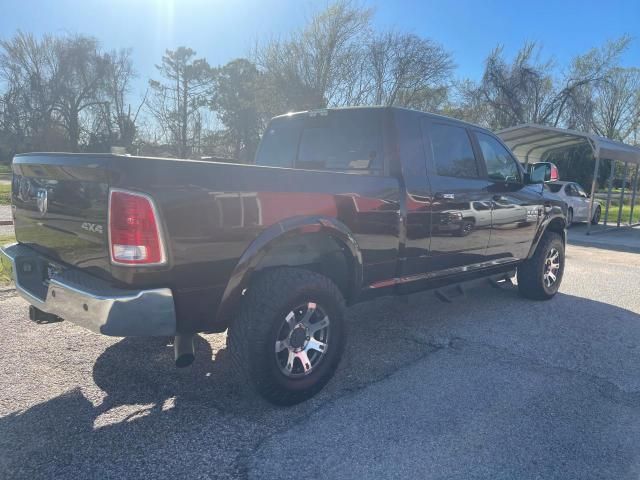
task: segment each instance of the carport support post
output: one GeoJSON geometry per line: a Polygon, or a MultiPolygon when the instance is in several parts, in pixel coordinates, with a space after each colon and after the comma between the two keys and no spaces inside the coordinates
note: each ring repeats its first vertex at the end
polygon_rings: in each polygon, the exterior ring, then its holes
{"type": "Polygon", "coordinates": [[[608,222],[608,215],[610,207],[612,189],[613,185],[613,180],[615,168],[615,161],[611,159],[611,166],[610,175],[608,181],[608,186],[606,202],[605,213],[604,225],[606,226],[608,222]]]}
{"type": "Polygon", "coordinates": [[[635,171],[633,183],[632,199],[631,200],[630,209],[629,224],[632,225],[634,224],[633,219],[633,213],[636,199],[638,179],[639,172],[640,168],[640,164],[638,164],[635,171]]]}
{"type": "MultiPolygon", "coordinates": [[[[594,205],[595,193],[596,193],[598,176],[600,159],[600,154],[599,147],[594,147],[593,142],[590,142],[593,152],[595,158],[595,162],[594,173],[592,183],[590,196],[589,211],[589,219],[593,218],[594,205]]],[[[591,220],[587,224],[587,235],[590,235],[591,225],[591,220]]]]}
{"type": "Polygon", "coordinates": [[[617,221],[617,227],[620,227],[623,207],[626,181],[628,168],[628,164],[626,161],[624,164],[623,176],[619,204],[619,209],[617,221]]]}

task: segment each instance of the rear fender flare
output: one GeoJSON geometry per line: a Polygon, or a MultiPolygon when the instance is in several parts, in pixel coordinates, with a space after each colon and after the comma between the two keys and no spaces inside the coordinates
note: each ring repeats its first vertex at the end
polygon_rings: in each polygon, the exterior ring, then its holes
{"type": "Polygon", "coordinates": [[[294,217],[270,226],[259,235],[249,246],[240,258],[230,277],[224,292],[216,317],[216,323],[223,323],[228,324],[235,312],[243,291],[248,285],[252,275],[272,246],[280,241],[300,235],[314,233],[325,234],[337,240],[349,253],[353,262],[352,280],[346,300],[348,302],[356,296],[362,286],[363,270],[362,255],[357,243],[350,231],[344,224],[334,218],[326,217],[294,217]]]}

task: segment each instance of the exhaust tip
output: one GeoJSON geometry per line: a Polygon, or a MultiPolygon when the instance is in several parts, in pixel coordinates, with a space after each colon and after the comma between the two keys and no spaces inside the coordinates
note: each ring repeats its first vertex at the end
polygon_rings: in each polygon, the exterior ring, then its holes
{"type": "Polygon", "coordinates": [[[175,359],[175,366],[178,368],[184,368],[188,367],[194,362],[195,358],[195,354],[188,353],[180,356],[175,359]]]}
{"type": "Polygon", "coordinates": [[[195,334],[190,334],[186,335],[176,335],[174,339],[174,352],[175,366],[179,368],[184,368],[189,366],[195,361],[195,334]]]}

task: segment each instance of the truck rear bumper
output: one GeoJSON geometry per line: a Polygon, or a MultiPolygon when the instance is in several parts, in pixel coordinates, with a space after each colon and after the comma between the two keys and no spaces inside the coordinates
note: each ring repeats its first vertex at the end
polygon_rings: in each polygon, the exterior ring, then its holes
{"type": "Polygon", "coordinates": [[[20,244],[14,244],[0,248],[0,261],[10,265],[17,292],[32,305],[39,309],[97,333],[112,336],[170,336],[176,334],[176,316],[172,291],[167,288],[144,290],[132,290],[115,288],[102,280],[75,269],[52,269],[48,260],[30,247],[20,244]]]}

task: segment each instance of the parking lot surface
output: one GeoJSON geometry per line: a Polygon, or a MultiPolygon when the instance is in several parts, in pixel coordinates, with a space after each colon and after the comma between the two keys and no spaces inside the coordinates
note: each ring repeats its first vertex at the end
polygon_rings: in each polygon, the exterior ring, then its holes
{"type": "Polygon", "coordinates": [[[403,298],[387,298],[351,308],[348,346],[338,374],[316,398],[292,408],[278,408],[240,395],[226,351],[224,334],[202,336],[195,366],[183,371],[174,369],[168,339],[118,339],[98,336],[67,323],[36,325],[28,322],[26,304],[10,290],[0,291],[0,318],[5,336],[0,353],[0,478],[8,478],[312,478],[639,478],[640,468],[640,255],[596,248],[569,246],[565,277],[560,293],[550,302],[532,302],[519,297],[515,287],[477,287],[452,304],[441,303],[429,292],[403,298]]]}

